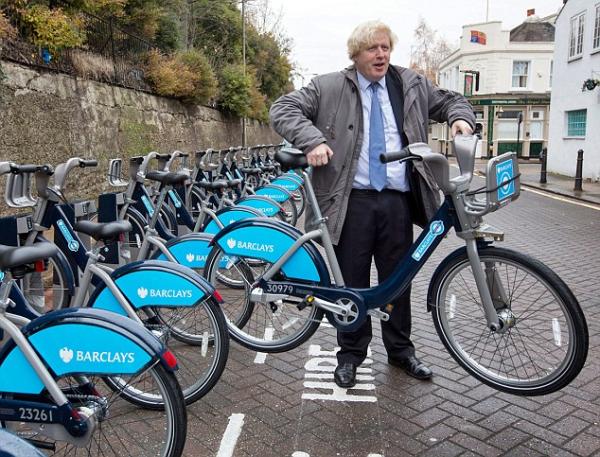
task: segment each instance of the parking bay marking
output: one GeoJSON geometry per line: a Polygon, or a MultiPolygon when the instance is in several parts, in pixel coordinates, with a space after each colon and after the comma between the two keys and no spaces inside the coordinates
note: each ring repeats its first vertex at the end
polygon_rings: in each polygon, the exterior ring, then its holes
{"type": "MultiPolygon", "coordinates": [[[[361,366],[357,368],[357,382],[355,386],[350,389],[338,387],[333,380],[333,374],[337,365],[337,359],[335,356],[339,348],[330,351],[322,350],[320,345],[310,345],[309,350],[309,356],[313,357],[306,362],[305,367],[306,371],[304,385],[305,389],[319,389],[330,390],[332,393],[306,392],[302,394],[302,400],[319,400],[349,402],[377,402],[376,396],[348,392],[349,390],[358,391],[375,391],[375,385],[365,381],[374,381],[371,368],[366,366],[361,366]]],[[[363,363],[363,365],[371,365],[374,361],[368,357],[363,363]]],[[[367,354],[370,356],[370,347],[367,354]]]]}

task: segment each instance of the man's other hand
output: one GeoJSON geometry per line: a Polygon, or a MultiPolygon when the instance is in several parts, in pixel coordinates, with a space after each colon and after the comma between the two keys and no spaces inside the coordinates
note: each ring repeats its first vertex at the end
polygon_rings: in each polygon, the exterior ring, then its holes
{"type": "Polygon", "coordinates": [[[473,134],[473,130],[469,124],[469,123],[463,120],[457,120],[452,124],[451,129],[452,137],[454,137],[459,133],[463,134],[464,135],[471,135],[473,134]]]}
{"type": "Polygon", "coordinates": [[[329,161],[333,154],[333,151],[328,147],[326,143],[322,143],[307,153],[306,157],[309,165],[316,167],[326,165],[329,161]]]}

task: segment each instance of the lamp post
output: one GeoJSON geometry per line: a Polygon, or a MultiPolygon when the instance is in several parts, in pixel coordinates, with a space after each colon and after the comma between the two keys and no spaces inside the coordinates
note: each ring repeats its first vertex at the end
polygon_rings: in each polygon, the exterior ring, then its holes
{"type": "Polygon", "coordinates": [[[522,112],[519,112],[518,115],[518,120],[517,139],[517,157],[519,157],[521,156],[520,151],[520,127],[523,120],[523,116],[522,112]]]}
{"type": "MultiPolygon", "coordinates": [[[[245,14],[246,0],[242,0],[242,46],[243,68],[243,72],[244,78],[246,75],[246,18],[245,14]]],[[[246,120],[245,114],[242,119],[242,147],[245,148],[247,139],[246,120]]]]}

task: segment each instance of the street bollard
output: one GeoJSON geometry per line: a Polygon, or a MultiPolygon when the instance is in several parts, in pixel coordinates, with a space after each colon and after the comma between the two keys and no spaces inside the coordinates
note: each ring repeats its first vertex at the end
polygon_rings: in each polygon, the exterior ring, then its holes
{"type": "Polygon", "coordinates": [[[547,183],[547,148],[543,148],[540,156],[541,162],[541,171],[539,183],[547,183]]]}
{"type": "Polygon", "coordinates": [[[578,150],[577,163],[576,169],[575,182],[574,190],[577,191],[582,191],[582,183],[583,177],[582,179],[583,165],[583,152],[584,152],[582,149],[578,150]]]}

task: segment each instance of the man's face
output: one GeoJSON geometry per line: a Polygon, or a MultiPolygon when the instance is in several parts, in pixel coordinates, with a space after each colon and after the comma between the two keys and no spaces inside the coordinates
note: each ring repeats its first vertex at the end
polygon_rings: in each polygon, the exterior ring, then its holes
{"type": "Polygon", "coordinates": [[[375,33],[373,42],[367,49],[360,51],[354,59],[355,65],[358,71],[367,79],[372,82],[379,81],[386,73],[388,69],[391,51],[390,40],[387,34],[382,32],[375,33]]]}

